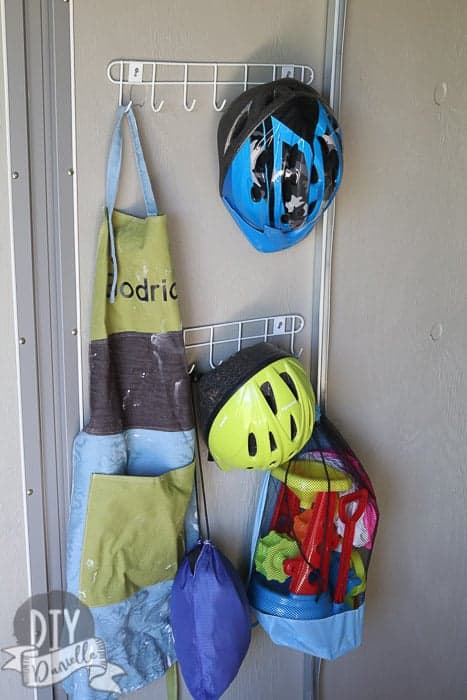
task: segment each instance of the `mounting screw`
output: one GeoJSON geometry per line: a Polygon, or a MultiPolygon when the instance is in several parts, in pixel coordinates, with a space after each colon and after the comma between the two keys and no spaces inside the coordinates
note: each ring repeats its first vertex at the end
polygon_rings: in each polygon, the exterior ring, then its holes
{"type": "Polygon", "coordinates": [[[77,336],[78,332],[79,331],[75,328],[73,328],[71,332],[73,336],[77,336]]]}
{"type": "Polygon", "coordinates": [[[20,337],[19,340],[19,344],[23,345],[27,342],[26,341],[25,337],[20,337]]]}
{"type": "Polygon", "coordinates": [[[442,81],[436,85],[434,89],[433,100],[436,105],[440,106],[446,100],[448,92],[448,87],[446,82],[442,81]]]}
{"type": "Polygon", "coordinates": [[[69,176],[73,176],[74,175],[74,171],[73,168],[69,168],[67,171],[67,173],[69,176]]]}
{"type": "Polygon", "coordinates": [[[17,171],[13,171],[11,174],[12,179],[19,179],[19,173],[17,171]]]}
{"type": "Polygon", "coordinates": [[[34,492],[32,488],[28,488],[30,489],[27,489],[26,494],[29,496],[33,495],[34,492]]]}
{"type": "Polygon", "coordinates": [[[440,340],[444,330],[442,324],[438,322],[433,325],[430,331],[430,334],[431,340],[435,342],[440,340]]]}

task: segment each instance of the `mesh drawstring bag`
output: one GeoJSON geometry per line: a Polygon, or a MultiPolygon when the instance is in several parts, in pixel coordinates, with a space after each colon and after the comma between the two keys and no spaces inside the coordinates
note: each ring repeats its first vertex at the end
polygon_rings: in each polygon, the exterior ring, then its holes
{"type": "Polygon", "coordinates": [[[378,522],[378,509],[372,484],[361,463],[328,419],[323,416],[315,427],[311,439],[297,457],[267,474],[261,490],[253,532],[248,596],[258,620],[274,642],[325,659],[335,659],[361,644],[367,574],[378,522]]]}

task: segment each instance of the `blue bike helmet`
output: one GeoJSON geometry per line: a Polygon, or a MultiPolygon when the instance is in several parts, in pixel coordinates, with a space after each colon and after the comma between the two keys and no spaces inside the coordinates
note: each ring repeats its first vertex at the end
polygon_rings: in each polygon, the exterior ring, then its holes
{"type": "Polygon", "coordinates": [[[287,78],[248,89],[234,101],[221,119],[218,130],[218,147],[220,174],[220,193],[225,205],[238,225],[256,249],[262,252],[273,252],[287,248],[299,242],[311,231],[333,199],[341,182],[343,163],[341,131],[330,108],[313,88],[294,79],[287,78]]]}

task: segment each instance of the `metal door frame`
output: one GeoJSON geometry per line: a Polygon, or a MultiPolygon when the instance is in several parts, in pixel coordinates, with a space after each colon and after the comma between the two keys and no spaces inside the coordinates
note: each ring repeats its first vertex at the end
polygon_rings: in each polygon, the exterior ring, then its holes
{"type": "MultiPolygon", "coordinates": [[[[5,113],[9,183],[9,218],[12,260],[14,319],[17,342],[17,368],[22,470],[30,595],[64,588],[65,535],[71,471],[71,445],[79,423],[80,405],[78,311],[75,254],[75,215],[72,68],[70,4],[67,0],[1,0],[2,38],[5,90],[5,113]]],[[[51,700],[63,693],[57,688],[34,689],[36,700],[51,700]]]]}

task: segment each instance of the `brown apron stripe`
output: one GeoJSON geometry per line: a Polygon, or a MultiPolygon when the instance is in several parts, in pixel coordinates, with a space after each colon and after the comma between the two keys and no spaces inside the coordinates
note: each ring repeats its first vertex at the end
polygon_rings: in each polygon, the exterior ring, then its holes
{"type": "Polygon", "coordinates": [[[191,403],[190,380],[187,370],[182,330],[158,334],[125,332],[114,334],[106,339],[90,341],[91,396],[90,394],[91,418],[86,430],[95,434],[110,434],[131,428],[139,428],[169,431],[189,430],[194,427],[191,403]]]}

